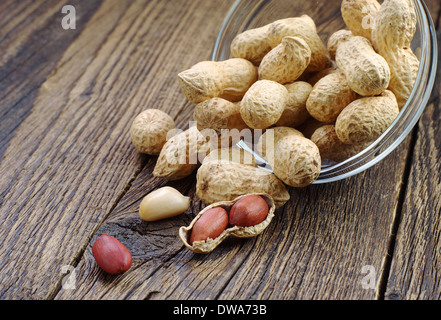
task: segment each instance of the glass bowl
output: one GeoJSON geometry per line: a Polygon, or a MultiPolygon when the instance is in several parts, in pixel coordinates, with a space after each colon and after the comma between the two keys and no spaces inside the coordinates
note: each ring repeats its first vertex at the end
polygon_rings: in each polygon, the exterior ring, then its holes
{"type": "MultiPolygon", "coordinates": [[[[422,0],[412,0],[415,5],[417,17],[417,29],[411,47],[420,60],[420,66],[416,82],[410,97],[397,118],[387,131],[368,147],[356,155],[340,163],[332,163],[323,161],[321,173],[315,184],[326,183],[344,179],[359,173],[373,166],[390,154],[406,137],[417,123],[428,102],[434,83],[437,64],[437,44],[435,28],[429,12],[422,0]]],[[[318,33],[325,45],[331,33],[346,27],[340,13],[340,0],[321,1],[279,0],[237,0],[231,8],[222,26],[213,49],[212,60],[219,61],[230,58],[230,45],[234,37],[245,30],[262,26],[279,19],[298,16],[305,14],[309,15],[316,23],[318,33]]]]}

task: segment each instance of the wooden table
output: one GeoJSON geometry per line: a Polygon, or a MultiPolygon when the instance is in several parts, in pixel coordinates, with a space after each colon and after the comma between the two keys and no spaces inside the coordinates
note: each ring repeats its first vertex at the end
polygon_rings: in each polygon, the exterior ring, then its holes
{"type": "MultiPolygon", "coordinates": [[[[130,142],[129,128],[135,116],[148,107],[159,108],[169,113],[182,129],[188,125],[193,105],[184,99],[175,75],[200,61],[209,59],[217,33],[234,0],[150,0],[126,1],[114,0],[62,1],[2,0],[0,4],[0,195],[0,299],[161,299],[248,299],[252,300],[295,299],[439,299],[441,295],[441,167],[441,149],[440,84],[438,78],[430,101],[419,123],[405,141],[381,163],[358,175],[342,181],[299,189],[290,188],[291,199],[277,214],[269,228],[260,236],[247,240],[230,238],[209,255],[198,255],[185,248],[177,235],[179,226],[186,225],[204,205],[195,196],[195,175],[173,183],[151,176],[156,157],[138,154],[130,142]],[[191,209],[179,217],[154,223],[143,222],[138,215],[138,207],[143,196],[163,185],[170,185],[191,197],[191,209]],[[132,251],[134,262],[130,271],[120,276],[108,276],[98,268],[91,254],[91,243],[104,232],[121,240],[132,251]],[[62,8],[67,3],[76,8],[76,29],[62,29],[62,8]]],[[[441,0],[426,0],[436,25],[439,25],[441,0]]]]}

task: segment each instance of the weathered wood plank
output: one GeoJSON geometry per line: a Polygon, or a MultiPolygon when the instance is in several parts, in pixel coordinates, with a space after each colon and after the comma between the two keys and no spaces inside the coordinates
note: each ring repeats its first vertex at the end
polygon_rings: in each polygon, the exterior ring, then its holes
{"type": "MultiPolygon", "coordinates": [[[[79,28],[75,30],[63,30],[61,26],[61,9],[65,2],[58,0],[50,1],[4,1],[5,5],[9,4],[4,10],[0,10],[0,49],[1,55],[0,64],[0,158],[1,158],[14,134],[14,130],[29,114],[40,87],[50,73],[55,67],[64,51],[81,32],[79,28]]],[[[77,7],[76,15],[78,24],[86,24],[99,5],[101,1],[89,1],[80,6],[78,5],[81,1],[76,0],[69,3],[77,7]]]]}
{"type": "MultiPolygon", "coordinates": [[[[229,9],[229,2],[214,7],[212,3],[201,4],[195,1],[128,1],[108,0],[98,7],[88,24],[76,22],[80,35],[66,49],[56,67],[40,88],[37,99],[27,115],[20,120],[8,143],[0,165],[2,198],[2,205],[0,209],[1,231],[0,265],[2,269],[0,292],[2,298],[46,299],[51,297],[61,284],[63,266],[73,265],[98,227],[148,159],[134,152],[128,134],[131,122],[136,115],[147,106],[159,107],[176,117],[185,102],[179,92],[175,76],[180,69],[187,68],[197,60],[210,58],[205,52],[197,51],[202,47],[207,48],[213,43],[217,32],[214,28],[204,29],[207,21],[213,21],[218,29],[224,16],[217,13],[229,9]],[[193,35],[199,32],[199,38],[193,39],[192,46],[179,41],[183,34],[193,35]]],[[[77,10],[81,12],[82,3],[77,3],[77,10]]]]}
{"type": "Polygon", "coordinates": [[[400,225],[396,237],[397,237],[385,299],[406,299],[437,300],[441,298],[441,288],[440,284],[441,274],[439,256],[441,249],[440,233],[441,227],[441,201],[439,195],[441,194],[440,173],[441,147],[437,138],[441,133],[439,129],[440,109],[438,98],[437,102],[429,105],[421,121],[418,133],[418,138],[415,148],[415,153],[412,160],[412,168],[406,190],[406,195],[402,209],[400,225]]]}
{"type": "MultiPolygon", "coordinates": [[[[106,135],[93,129],[102,125],[98,122],[83,123],[96,111],[89,107],[89,117],[84,106],[91,96],[70,94],[78,85],[78,81],[84,73],[87,65],[85,57],[93,58],[102,45],[102,38],[90,35],[87,39],[76,39],[77,47],[64,53],[58,68],[41,87],[36,101],[24,119],[20,121],[10,140],[0,165],[2,198],[0,216],[3,223],[1,227],[1,268],[6,276],[1,279],[0,293],[3,298],[14,298],[35,299],[46,298],[57,283],[60,276],[60,268],[74,259],[99,220],[105,214],[106,206],[113,204],[112,191],[89,190],[91,185],[111,180],[112,174],[106,177],[96,178],[100,171],[113,168],[105,157],[111,149],[105,145],[106,135]],[[100,149],[103,156],[93,158],[100,149]],[[97,198],[104,202],[104,206],[100,204],[97,198]],[[71,101],[80,102],[75,106],[71,101]],[[96,143],[89,143],[89,138],[96,143]]],[[[107,19],[102,17],[102,32],[110,32],[118,20],[118,14],[111,15],[109,8],[102,7],[98,13],[107,15],[107,19]]],[[[57,18],[54,33],[64,33],[57,18]]],[[[115,185],[115,192],[120,193],[124,186],[115,185]]],[[[82,30],[88,21],[86,19],[82,28],[79,19],[78,26],[82,30]]],[[[82,12],[81,5],[77,5],[78,12],[82,12]]],[[[118,139],[111,143],[118,147],[118,139]]],[[[98,118],[105,119],[105,112],[98,118]]],[[[33,70],[26,78],[32,78],[33,70]]],[[[63,39],[63,35],[57,35],[58,39],[63,39]]],[[[99,1],[94,9],[99,9],[99,1]]],[[[91,27],[97,24],[91,21],[91,27]]]]}
{"type": "MultiPolygon", "coordinates": [[[[439,300],[441,296],[441,274],[440,263],[441,243],[440,239],[441,221],[441,169],[440,165],[441,155],[441,144],[439,138],[441,134],[441,108],[440,104],[441,74],[441,67],[438,63],[438,73],[430,104],[426,108],[418,127],[418,133],[412,158],[410,176],[409,174],[404,201],[400,215],[401,220],[397,231],[394,251],[386,291],[385,298],[392,300],[400,299],[439,300]]],[[[437,25],[438,43],[441,39],[439,11],[441,2],[431,5],[431,14],[437,25]]]]}

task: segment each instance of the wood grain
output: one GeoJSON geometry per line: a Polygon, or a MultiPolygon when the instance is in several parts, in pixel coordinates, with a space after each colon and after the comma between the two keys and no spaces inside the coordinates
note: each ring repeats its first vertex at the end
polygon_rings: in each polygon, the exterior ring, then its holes
{"type": "MultiPolygon", "coordinates": [[[[208,54],[201,55],[200,47],[210,48],[218,31],[213,27],[189,48],[186,43],[177,42],[184,33],[195,34],[208,19],[216,19],[220,25],[223,15],[217,17],[209,3],[198,12],[212,11],[210,15],[193,16],[197,3],[182,1],[175,3],[160,1],[136,1],[124,2],[116,1],[95,2],[96,10],[89,22],[78,23],[79,35],[64,51],[56,67],[40,87],[37,97],[27,116],[18,123],[0,163],[2,199],[0,218],[2,223],[0,235],[3,245],[0,251],[2,274],[0,294],[3,298],[20,298],[47,299],[61,285],[63,266],[74,265],[97,228],[117,202],[145,163],[146,158],[133,151],[128,134],[129,127],[135,116],[147,106],[156,106],[176,116],[184,103],[175,79],[179,67],[190,67],[194,59],[208,58],[208,54]]],[[[230,4],[226,3],[218,9],[227,10],[230,4]]],[[[63,30],[57,22],[57,32],[64,34],[63,30]]]]}
{"type": "MultiPolygon", "coordinates": [[[[192,117],[193,105],[184,99],[175,75],[200,61],[209,59],[213,45],[224,18],[234,1],[137,0],[129,1],[110,0],[68,1],[77,8],[77,30],[64,30],[60,27],[62,0],[16,1],[9,0],[0,2],[0,158],[0,270],[0,299],[201,299],[379,299],[399,297],[439,297],[439,220],[430,210],[440,211],[439,184],[439,160],[439,91],[434,93],[433,99],[415,133],[379,164],[357,176],[334,183],[290,190],[292,200],[278,211],[270,227],[260,236],[247,240],[230,238],[208,255],[198,255],[185,248],[177,235],[178,228],[189,223],[204,206],[195,195],[195,175],[173,183],[151,176],[157,158],[138,154],[130,142],[128,131],[135,116],[148,107],[159,108],[170,114],[180,128],[186,128],[192,117]],[[138,215],[139,202],[148,192],[168,184],[191,197],[191,208],[179,217],[153,223],[143,222],[138,215]],[[109,276],[99,269],[91,255],[91,244],[102,233],[114,235],[128,247],[134,258],[131,270],[120,276],[109,276]],[[373,288],[364,286],[366,265],[374,271],[373,288]]],[[[308,2],[310,14],[322,19],[319,29],[325,42],[328,35],[325,30],[340,28],[343,21],[331,19],[338,13],[334,0],[326,2],[333,12],[308,2]]],[[[434,14],[439,12],[439,1],[427,1],[434,14]]]]}
{"type": "MultiPolygon", "coordinates": [[[[437,78],[431,99],[420,121],[416,137],[416,142],[411,161],[411,168],[406,187],[405,197],[400,214],[400,223],[396,234],[396,238],[392,261],[385,298],[391,300],[439,300],[441,296],[441,270],[440,265],[441,242],[440,238],[441,224],[441,169],[440,165],[441,157],[441,144],[439,138],[441,134],[441,108],[440,103],[441,75],[438,68],[437,78]]],[[[440,23],[440,1],[430,6],[433,19],[438,27],[440,23]]],[[[441,34],[437,27],[438,45],[441,38],[441,34]]],[[[437,51],[440,53],[440,46],[437,51]]]]}
{"type": "Polygon", "coordinates": [[[412,168],[406,190],[406,194],[401,214],[401,219],[396,241],[386,295],[386,299],[406,299],[437,300],[441,298],[440,275],[441,275],[439,255],[441,251],[440,233],[441,229],[441,204],[439,196],[441,192],[440,175],[441,170],[440,165],[441,156],[439,143],[437,144],[435,137],[439,137],[441,133],[439,128],[440,110],[438,101],[429,105],[421,121],[418,133],[418,138],[412,160],[412,168]]]}
{"type": "MultiPolygon", "coordinates": [[[[80,33],[79,29],[66,31],[61,28],[61,9],[64,3],[59,0],[49,1],[20,1],[14,2],[4,1],[5,9],[0,11],[0,50],[1,54],[0,63],[0,115],[2,120],[0,124],[0,156],[1,158],[14,134],[14,131],[29,114],[39,89],[46,78],[54,69],[65,50],[80,33]]],[[[79,24],[86,24],[99,5],[101,1],[88,1],[85,5],[78,6],[79,0],[69,2],[78,7],[77,18],[79,24]]]]}

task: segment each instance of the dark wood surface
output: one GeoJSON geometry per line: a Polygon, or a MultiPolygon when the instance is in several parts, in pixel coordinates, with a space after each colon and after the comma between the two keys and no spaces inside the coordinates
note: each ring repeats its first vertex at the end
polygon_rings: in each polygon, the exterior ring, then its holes
{"type": "MultiPolygon", "coordinates": [[[[129,127],[135,116],[148,107],[159,108],[170,114],[183,129],[191,118],[193,105],[185,100],[176,79],[176,74],[202,60],[208,60],[223,20],[234,1],[173,0],[129,1],[110,0],[70,1],[51,0],[43,1],[0,1],[0,278],[0,299],[257,299],[439,299],[441,295],[441,200],[440,83],[438,77],[429,103],[419,123],[405,141],[381,163],[354,177],[333,183],[290,190],[291,200],[279,210],[269,228],[258,237],[246,240],[229,238],[209,255],[198,255],[185,248],[177,235],[179,227],[187,224],[204,206],[195,195],[195,175],[174,183],[155,178],[151,174],[156,158],[137,153],[130,142],[129,127]],[[144,222],[137,216],[140,200],[153,189],[169,184],[191,197],[191,209],[179,217],[153,223],[144,222]],[[129,272],[117,277],[103,274],[91,255],[91,244],[102,233],[111,234],[121,240],[133,254],[133,265],[129,272]],[[77,11],[77,30],[61,29],[61,8],[66,4],[74,5],[77,11]]],[[[441,0],[426,0],[438,29],[441,0]]]]}

